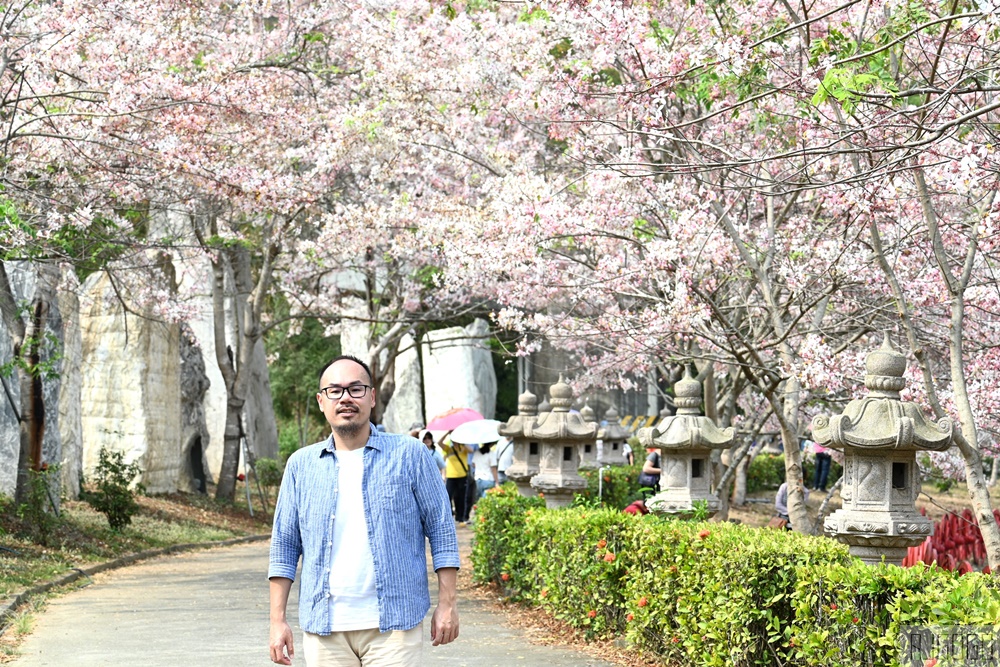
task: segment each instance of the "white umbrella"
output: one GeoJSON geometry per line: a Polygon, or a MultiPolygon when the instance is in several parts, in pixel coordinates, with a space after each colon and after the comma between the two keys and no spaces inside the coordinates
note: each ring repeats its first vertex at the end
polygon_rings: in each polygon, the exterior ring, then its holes
{"type": "Polygon", "coordinates": [[[500,436],[497,430],[501,422],[491,419],[482,419],[467,422],[455,428],[450,437],[453,442],[464,444],[482,444],[495,442],[499,440],[500,436]]]}

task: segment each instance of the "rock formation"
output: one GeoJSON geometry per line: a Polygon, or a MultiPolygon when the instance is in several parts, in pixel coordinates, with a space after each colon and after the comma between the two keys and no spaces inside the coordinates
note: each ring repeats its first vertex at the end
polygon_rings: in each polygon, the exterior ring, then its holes
{"type": "Polygon", "coordinates": [[[428,419],[454,408],[471,408],[477,410],[486,418],[492,418],[495,411],[497,385],[488,340],[488,325],[484,320],[478,319],[466,327],[455,327],[428,332],[424,338],[422,351],[425,406],[425,413],[428,419]]]}
{"type": "Polygon", "coordinates": [[[82,387],[83,463],[86,471],[93,471],[102,447],[126,452],[126,460],[137,462],[143,468],[142,482],[151,493],[176,491],[180,468],[181,438],[180,343],[179,326],[128,314],[117,300],[109,278],[102,272],[88,277],[83,286],[81,302],[80,325],[82,341],[82,387]]]}

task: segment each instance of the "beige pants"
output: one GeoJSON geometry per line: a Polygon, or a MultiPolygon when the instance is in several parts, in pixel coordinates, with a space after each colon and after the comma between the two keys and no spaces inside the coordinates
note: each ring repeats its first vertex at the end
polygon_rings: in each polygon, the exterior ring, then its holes
{"type": "Polygon", "coordinates": [[[423,636],[423,623],[409,630],[380,633],[378,629],[335,632],[328,636],[304,633],[303,646],[306,667],[418,667],[421,663],[423,636]]]}

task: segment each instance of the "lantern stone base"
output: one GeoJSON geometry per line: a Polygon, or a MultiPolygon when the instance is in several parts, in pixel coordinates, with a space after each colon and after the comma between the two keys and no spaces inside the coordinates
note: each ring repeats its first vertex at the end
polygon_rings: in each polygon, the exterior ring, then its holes
{"type": "Polygon", "coordinates": [[[575,495],[584,492],[587,487],[587,481],[577,475],[572,476],[541,473],[531,478],[531,487],[539,494],[544,494],[547,508],[552,509],[569,506],[573,501],[575,495]]]}
{"type": "MultiPolygon", "coordinates": [[[[523,478],[519,479],[514,479],[519,494],[524,497],[535,497],[538,493],[530,486],[530,478],[523,478]]],[[[511,479],[508,475],[509,480],[511,479]]]]}
{"type": "Polygon", "coordinates": [[[692,495],[687,487],[679,489],[668,489],[652,496],[645,503],[648,510],[656,514],[665,514],[682,518],[694,517],[696,503],[704,502],[707,507],[706,519],[713,516],[719,511],[720,505],[717,496],[711,494],[701,495],[692,495]]]}
{"type": "Polygon", "coordinates": [[[533,497],[537,495],[535,490],[531,486],[530,482],[533,476],[537,474],[537,470],[530,471],[526,474],[522,472],[509,468],[507,471],[507,478],[515,483],[520,494],[524,497],[533,497]]]}
{"type": "Polygon", "coordinates": [[[870,565],[876,565],[884,562],[899,565],[905,557],[909,547],[921,544],[932,531],[933,525],[928,519],[915,512],[909,512],[902,514],[897,510],[891,513],[887,511],[871,511],[852,509],[842,509],[829,516],[824,524],[825,532],[832,537],[848,545],[850,553],[870,565]]]}

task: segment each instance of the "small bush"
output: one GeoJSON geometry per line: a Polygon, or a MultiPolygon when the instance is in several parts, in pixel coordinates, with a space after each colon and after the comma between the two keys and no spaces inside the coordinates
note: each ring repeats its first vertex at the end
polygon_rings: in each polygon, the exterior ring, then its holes
{"type": "MultiPolygon", "coordinates": [[[[784,456],[779,454],[758,454],[751,462],[747,471],[747,493],[753,493],[764,491],[776,490],[785,479],[785,465],[784,456]]],[[[802,466],[803,470],[803,481],[807,487],[811,487],[814,479],[815,471],[815,457],[811,454],[803,454],[802,466]]],[[[827,480],[828,489],[842,476],[842,466],[833,460],[827,480]]]]}
{"type": "Polygon", "coordinates": [[[747,493],[753,493],[770,490],[776,490],[785,479],[785,465],[783,455],[767,454],[759,454],[752,459],[747,470],[747,493]]]}
{"type": "Polygon", "coordinates": [[[270,507],[270,499],[271,491],[278,488],[281,483],[284,468],[283,463],[271,458],[258,458],[254,464],[254,470],[263,492],[263,501],[265,505],[265,510],[270,507]]]}
{"type": "Polygon", "coordinates": [[[509,482],[501,486],[490,489],[476,504],[476,522],[490,525],[490,530],[476,531],[472,545],[473,561],[477,563],[472,574],[476,581],[482,583],[495,583],[501,586],[508,597],[517,598],[524,581],[531,576],[525,557],[529,551],[524,526],[526,520],[533,512],[543,510],[545,506],[543,498],[521,496],[513,482],[509,482]]]}
{"type": "Polygon", "coordinates": [[[589,500],[599,499],[599,490],[603,491],[600,500],[603,505],[614,509],[622,509],[635,500],[644,497],[638,480],[644,458],[632,466],[612,466],[604,468],[603,472],[599,473],[599,469],[591,468],[580,470],[580,475],[588,481],[588,488],[582,495],[589,500]]]}
{"type": "Polygon", "coordinates": [[[283,465],[277,460],[269,458],[259,458],[255,461],[254,468],[261,485],[267,488],[276,488],[280,485],[283,475],[283,465]]]}
{"type": "Polygon", "coordinates": [[[95,470],[94,490],[81,495],[93,508],[105,515],[112,530],[119,531],[131,524],[132,517],[139,511],[139,506],[135,499],[135,494],[144,492],[144,487],[139,483],[133,490],[132,483],[143,471],[136,462],[125,463],[125,452],[110,450],[105,447],[100,450],[98,464],[95,470]]]}
{"type": "Polygon", "coordinates": [[[51,535],[60,523],[57,501],[60,487],[59,465],[43,465],[42,469],[38,471],[29,468],[28,489],[26,501],[17,507],[17,515],[27,532],[36,543],[47,547],[51,535]]]}
{"type": "Polygon", "coordinates": [[[279,456],[282,461],[288,460],[286,459],[299,448],[299,430],[293,423],[280,427],[278,440],[279,448],[279,456]]]}

